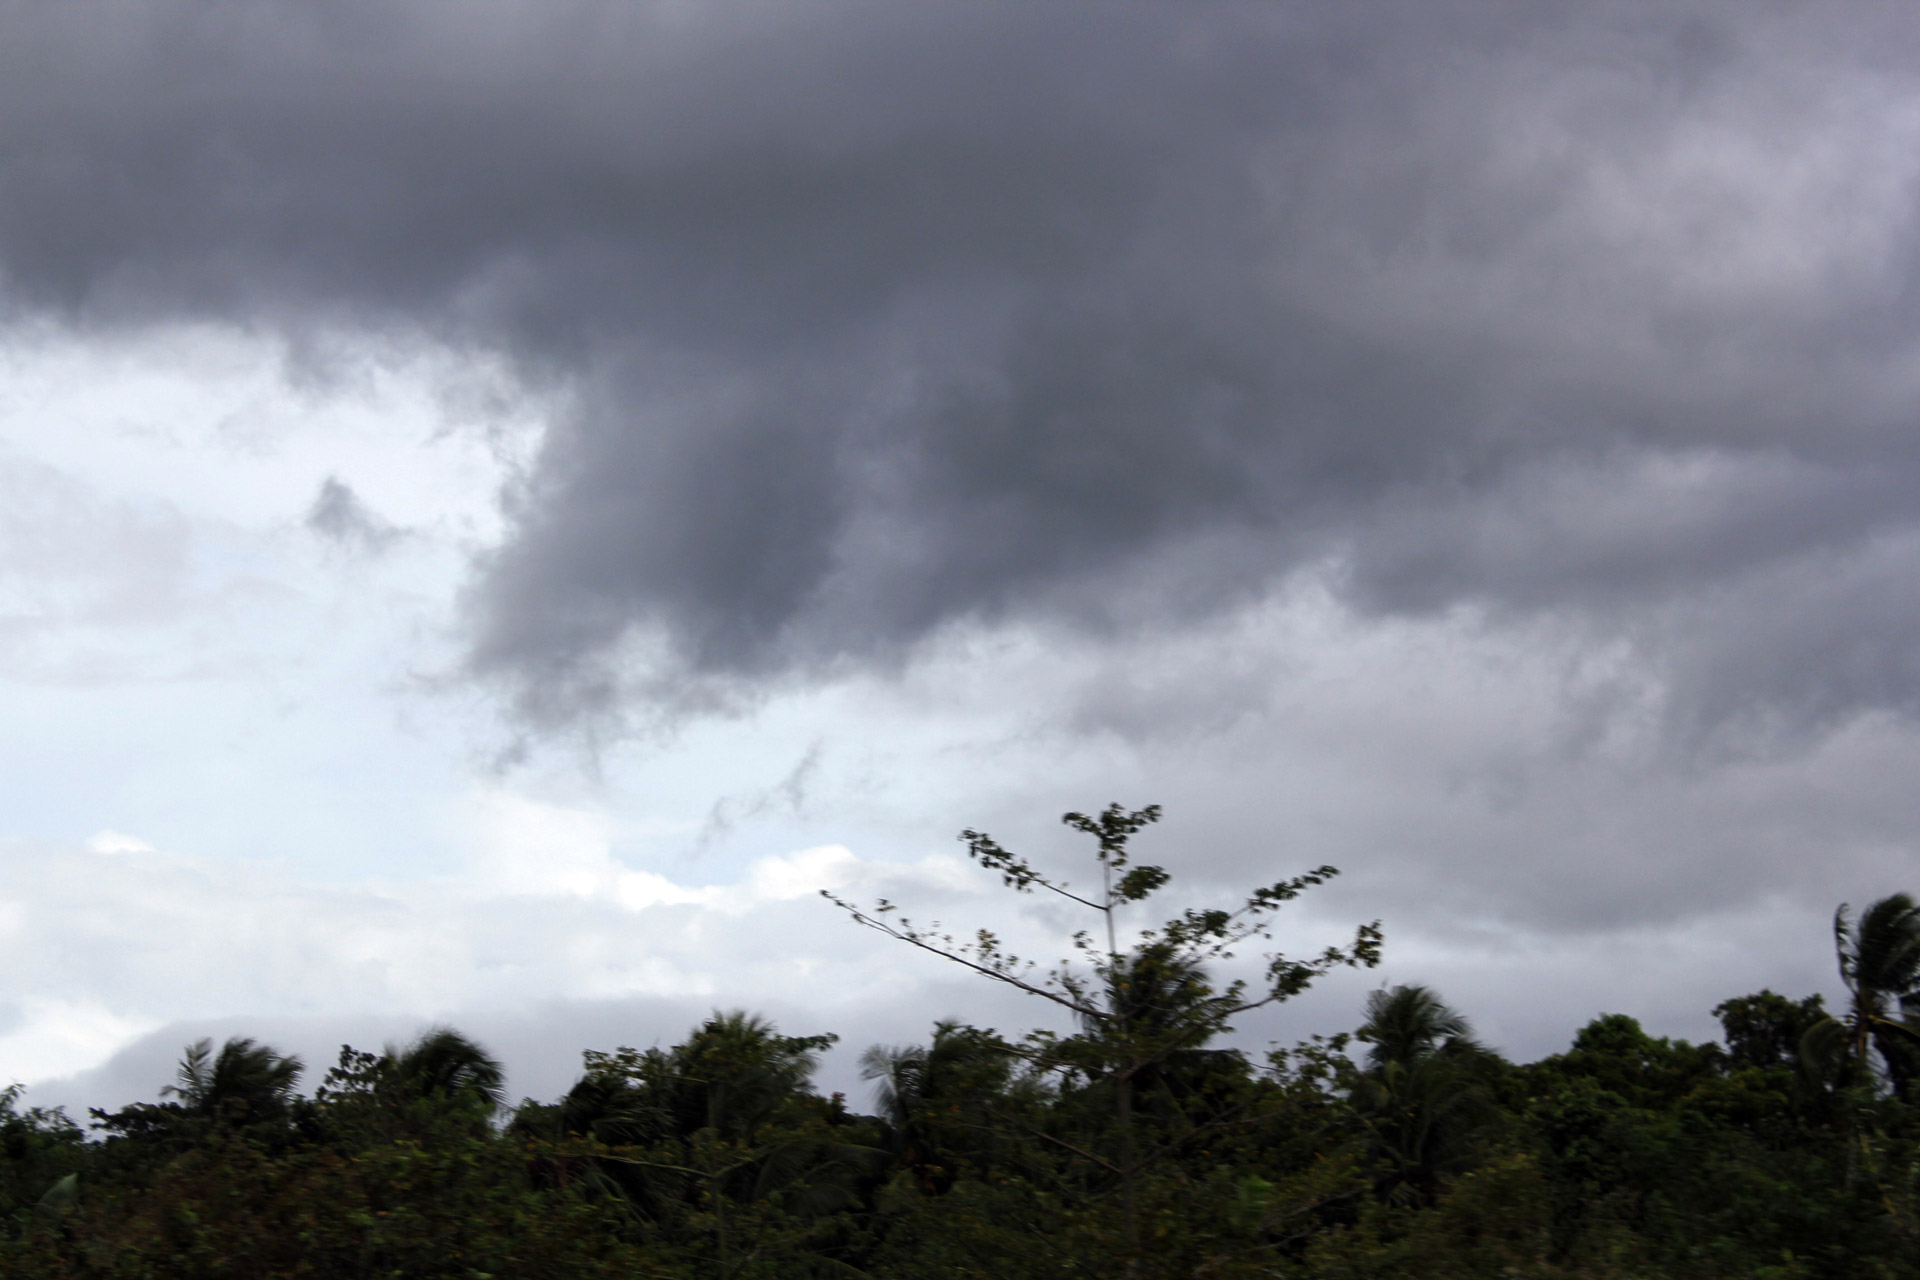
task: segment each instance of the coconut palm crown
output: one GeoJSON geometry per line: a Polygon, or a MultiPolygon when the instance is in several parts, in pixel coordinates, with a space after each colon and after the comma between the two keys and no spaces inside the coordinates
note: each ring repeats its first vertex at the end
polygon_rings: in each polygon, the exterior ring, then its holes
{"type": "Polygon", "coordinates": [[[1845,903],[1834,914],[1834,934],[1839,971],[1849,996],[1845,1027],[1850,1056],[1857,1071],[1865,1072],[1875,1049],[1896,1090],[1902,1090],[1912,1074],[1908,1062],[1913,1044],[1920,1039],[1907,1018],[1920,1001],[1920,906],[1907,893],[1897,893],[1869,904],[1856,920],[1845,903]]]}
{"type": "Polygon", "coordinates": [[[247,1037],[228,1038],[216,1055],[208,1038],[189,1045],[177,1069],[175,1082],[161,1090],[162,1096],[175,1096],[188,1113],[210,1116],[243,1116],[254,1120],[281,1112],[290,1104],[303,1064],[298,1057],[282,1054],[247,1037]]]}
{"type": "Polygon", "coordinates": [[[1369,1043],[1368,1064],[1377,1070],[1391,1063],[1411,1063],[1438,1052],[1458,1054],[1484,1051],[1475,1039],[1470,1020],[1444,1003],[1432,989],[1421,985],[1400,985],[1371,992],[1365,1005],[1366,1019],[1356,1037],[1369,1043]]]}

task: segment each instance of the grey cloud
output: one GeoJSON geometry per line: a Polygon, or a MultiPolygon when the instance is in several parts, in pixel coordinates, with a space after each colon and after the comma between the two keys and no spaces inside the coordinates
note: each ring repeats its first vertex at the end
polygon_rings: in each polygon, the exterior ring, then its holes
{"type": "Polygon", "coordinates": [[[772,786],[743,794],[722,796],[711,805],[693,847],[702,851],[729,834],[739,825],[781,810],[798,817],[808,809],[810,789],[819,775],[823,754],[823,741],[816,739],[781,780],[772,786]]]}
{"type": "MultiPolygon", "coordinates": [[[[1904,9],[1803,6],[1430,5],[922,5],[398,7],[285,3],[247,13],[209,5],[9,10],[0,47],[0,267],[13,308],[88,326],[190,315],[301,328],[403,329],[506,353],[568,405],[512,504],[513,532],[476,570],[472,667],[522,688],[527,710],[560,717],[618,693],[627,656],[653,654],[657,688],[759,680],[896,656],[953,622],[1055,618],[1095,630],[1207,616],[1314,562],[1340,563],[1351,598],[1384,613],[1451,608],[1570,612],[1633,635],[1676,680],[1735,649],[1756,697],[1805,722],[1914,702],[1914,619],[1886,601],[1916,519],[1913,244],[1918,44],[1904,9]],[[1854,655],[1808,683],[1790,674],[1831,647],[1789,611],[1821,606],[1854,655]],[[1857,589],[1771,596],[1757,586],[1858,559],[1857,589]]],[[[1678,695],[1699,719],[1721,714],[1710,671],[1678,695]]]]}
{"type": "Polygon", "coordinates": [[[404,532],[368,508],[351,487],[336,477],[330,475],[322,484],[307,514],[305,525],[314,532],[338,544],[349,545],[374,553],[384,551],[404,532]]]}
{"type": "Polygon", "coordinates": [[[54,468],[0,455],[0,663],[10,678],[80,686],[151,667],[139,654],[153,630],[178,622],[193,603],[191,530],[177,511],[162,504],[111,500],[54,468]]]}

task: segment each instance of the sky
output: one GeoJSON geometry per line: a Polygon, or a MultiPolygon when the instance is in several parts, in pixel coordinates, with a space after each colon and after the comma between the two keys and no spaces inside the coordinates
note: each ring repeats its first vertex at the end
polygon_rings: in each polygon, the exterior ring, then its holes
{"type": "Polygon", "coordinates": [[[1019,997],[857,927],[817,895],[887,899],[1050,960],[1084,924],[968,865],[957,832],[980,828],[1070,882],[1092,866],[1063,811],[1162,804],[1137,853],[1174,873],[1166,908],[1216,902],[1325,863],[1343,873],[1284,912],[1274,945],[1302,955],[1380,920],[1387,958],[1248,1020],[1250,1047],[1351,1027],[1374,985],[1426,982],[1513,1057],[1545,1056],[1600,1012],[1631,1013],[1657,1034],[1710,1038],[1716,1003],[1758,989],[1834,995],[1831,913],[1920,883],[1920,22],[1908,6],[1861,3],[852,3],[92,3],[0,5],[0,889],[0,1075],[71,1108],[153,1097],[188,1040],[245,1033],[303,1055],[313,1084],[342,1042],[371,1046],[452,1022],[505,1058],[516,1094],[556,1095],[589,1049],[673,1043],[713,1007],[762,1010],[793,1034],[840,1033],[821,1080],[864,1100],[852,1061],[866,1044],[920,1041],[948,1015],[1015,1032],[1046,1020],[1019,997]]]}

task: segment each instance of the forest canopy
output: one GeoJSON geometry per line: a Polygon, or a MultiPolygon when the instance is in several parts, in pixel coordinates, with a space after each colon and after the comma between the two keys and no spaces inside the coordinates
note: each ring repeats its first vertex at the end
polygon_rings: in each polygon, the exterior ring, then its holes
{"type": "Polygon", "coordinates": [[[1087,919],[1059,956],[1023,961],[984,930],[967,939],[916,923],[894,904],[840,904],[855,922],[1071,1014],[1071,1029],[1010,1034],[947,1020],[859,1058],[869,1096],[821,1095],[812,1078],[831,1033],[793,1034],[748,1011],[716,1012],[671,1046],[585,1051],[579,1080],[559,1098],[507,1104],[503,1068],[481,1045],[444,1026],[375,1052],[346,1046],[306,1093],[307,1064],[248,1038],[190,1044],[159,1100],[75,1118],[32,1106],[19,1085],[0,1092],[0,1273],[22,1277],[980,1277],[1701,1277],[1887,1277],[1920,1273],[1920,910],[1903,892],[1835,913],[1833,942],[1845,1005],[1760,991],[1720,1002],[1721,1041],[1699,1044],[1653,1036],[1623,1012],[1594,1018],[1561,1054],[1514,1063],[1476,1036],[1470,1015],[1424,984],[1380,986],[1348,1032],[1254,1054],[1225,1040],[1246,1015],[1296,994],[1333,967],[1376,965],[1385,941],[1378,922],[1357,926],[1350,942],[1302,958],[1271,951],[1254,979],[1220,980],[1230,955],[1272,943],[1287,904],[1338,873],[1325,866],[1274,881],[1225,906],[1188,908],[1149,928],[1135,922],[1172,874],[1135,858],[1131,843],[1160,813],[1116,807],[1064,819],[1092,840],[1099,889],[1080,889],[971,830],[968,854],[1015,892],[1059,898],[1087,919]]]}

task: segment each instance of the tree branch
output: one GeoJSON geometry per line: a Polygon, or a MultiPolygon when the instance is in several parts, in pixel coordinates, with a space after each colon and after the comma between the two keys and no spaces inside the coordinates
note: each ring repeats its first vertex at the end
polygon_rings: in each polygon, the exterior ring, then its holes
{"type": "Polygon", "coordinates": [[[821,890],[821,895],[848,912],[857,923],[961,965],[993,979],[1048,1000],[1082,1016],[1099,1018],[1104,1016],[1104,1011],[1039,985],[1028,982],[988,965],[977,962],[959,951],[934,945],[915,933],[899,930],[853,906],[826,890],[821,890]]]}

